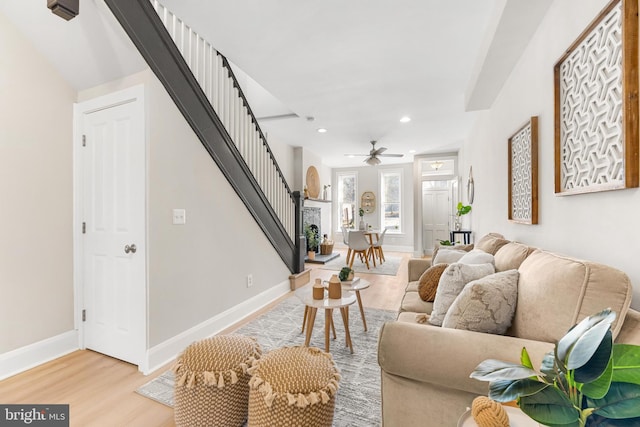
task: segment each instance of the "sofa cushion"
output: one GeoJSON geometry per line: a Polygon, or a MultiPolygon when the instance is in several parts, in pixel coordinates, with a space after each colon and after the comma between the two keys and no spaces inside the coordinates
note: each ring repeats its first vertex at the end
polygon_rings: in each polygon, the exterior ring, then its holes
{"type": "Polygon", "coordinates": [[[519,268],[520,275],[518,289],[517,309],[509,333],[517,337],[548,342],[556,342],[574,325],[584,318],[609,307],[618,314],[611,328],[615,339],[620,330],[631,301],[632,287],[629,279],[626,274],[612,267],[568,257],[540,250],[536,250],[523,261],[519,268]]]}
{"type": "Polygon", "coordinates": [[[454,263],[447,267],[441,277],[438,285],[429,322],[434,325],[441,326],[447,311],[455,299],[462,290],[466,284],[472,281],[494,273],[494,268],[493,264],[466,264],[454,263]]]}
{"type": "Polygon", "coordinates": [[[520,268],[521,263],[536,249],[518,242],[509,242],[500,248],[495,254],[495,267],[497,272],[520,268]]]}
{"type": "Polygon", "coordinates": [[[425,271],[418,281],[418,292],[421,299],[428,302],[433,302],[434,300],[437,288],[440,278],[444,271],[448,266],[448,264],[436,264],[425,271]]]}
{"type": "Polygon", "coordinates": [[[412,281],[410,282],[409,282],[405,289],[405,292],[418,292],[419,282],[417,281],[412,281]]]}
{"type": "Polygon", "coordinates": [[[484,251],[493,255],[503,246],[510,242],[503,237],[503,236],[497,233],[489,233],[481,238],[478,242],[475,243],[475,249],[480,249],[484,251]]]}
{"type": "Polygon", "coordinates": [[[401,303],[400,312],[431,313],[433,308],[433,302],[426,302],[422,300],[417,292],[406,292],[401,303]]]}
{"type": "Polygon", "coordinates": [[[456,262],[468,252],[462,250],[448,249],[443,249],[441,248],[433,259],[432,265],[435,265],[439,263],[443,263],[450,264],[456,262]]]}
{"type": "Polygon", "coordinates": [[[452,304],[444,318],[442,326],[446,328],[460,329],[493,334],[504,334],[511,324],[516,307],[519,272],[514,269],[489,275],[471,282],[466,285],[452,304]]]}
{"type": "Polygon", "coordinates": [[[457,261],[458,263],[469,264],[484,264],[489,263],[494,264],[494,256],[491,254],[479,249],[474,249],[469,252],[462,257],[457,261]]]}

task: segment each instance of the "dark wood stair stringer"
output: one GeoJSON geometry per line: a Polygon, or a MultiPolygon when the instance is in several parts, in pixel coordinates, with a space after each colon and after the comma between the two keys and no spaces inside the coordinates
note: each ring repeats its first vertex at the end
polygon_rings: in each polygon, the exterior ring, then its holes
{"type": "Polygon", "coordinates": [[[302,203],[299,191],[290,193],[295,205],[295,242],[291,239],[260,188],[188,66],[148,0],[104,0],[112,12],[168,93],[210,155],[265,234],[276,251],[292,273],[299,273],[304,270],[304,237],[302,233],[301,216],[302,203]]]}

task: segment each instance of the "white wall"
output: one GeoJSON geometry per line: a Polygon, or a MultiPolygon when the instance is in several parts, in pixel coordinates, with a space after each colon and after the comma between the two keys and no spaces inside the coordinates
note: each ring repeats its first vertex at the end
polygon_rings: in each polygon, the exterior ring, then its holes
{"type": "MultiPolygon", "coordinates": [[[[145,84],[147,105],[148,157],[148,224],[149,332],[147,346],[151,348],[228,312],[240,317],[249,304],[253,307],[288,287],[288,270],[178,111],[160,83],[149,70],[77,93],[15,27],[0,13],[0,228],[0,378],[77,348],[77,334],[74,328],[73,263],[73,183],[72,179],[73,104],[139,84],[145,84]],[[186,208],[187,225],[174,227],[171,223],[172,208],[186,208]],[[253,274],[253,287],[246,288],[248,274],[253,274]]],[[[293,148],[271,141],[271,146],[287,181],[292,182],[295,168],[293,148]]]]}
{"type": "MultiPolygon", "coordinates": [[[[386,170],[401,170],[403,190],[402,197],[402,233],[396,234],[387,233],[385,239],[385,247],[391,250],[413,252],[414,240],[414,198],[413,163],[376,166],[366,166],[351,168],[337,168],[333,169],[332,199],[337,200],[337,173],[344,172],[357,172],[357,206],[360,207],[360,198],[365,191],[372,191],[376,196],[376,210],[371,214],[365,214],[363,218],[366,223],[371,224],[373,228],[380,228],[381,224],[380,217],[380,193],[379,172],[386,170]]],[[[342,233],[337,231],[339,216],[337,204],[333,203],[333,220],[332,228],[334,232],[334,240],[338,243],[342,242],[342,233]]],[[[356,223],[360,218],[356,216],[356,223]]]]}
{"type": "Polygon", "coordinates": [[[473,229],[477,236],[493,231],[501,232],[508,238],[546,249],[614,266],[627,273],[634,284],[634,308],[640,308],[640,264],[636,261],[640,229],[634,225],[636,212],[640,206],[640,188],[560,197],[554,194],[554,97],[553,68],[558,59],[609,1],[605,0],[556,0],[547,14],[491,109],[481,113],[461,153],[462,162],[461,170],[466,171],[469,165],[473,165],[476,194],[473,206],[473,229]],[[532,116],[539,116],[539,225],[514,224],[507,222],[507,139],[532,116]]]}
{"type": "Polygon", "coordinates": [[[76,93],[9,21],[0,13],[0,144],[0,354],[73,330],[72,184],[72,107],[76,93]]]}

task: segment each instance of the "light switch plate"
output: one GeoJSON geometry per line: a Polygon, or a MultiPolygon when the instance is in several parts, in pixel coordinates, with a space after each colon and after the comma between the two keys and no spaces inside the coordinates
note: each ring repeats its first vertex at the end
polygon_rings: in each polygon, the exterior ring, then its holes
{"type": "Polygon", "coordinates": [[[176,225],[181,225],[186,224],[186,210],[184,209],[173,209],[173,224],[176,225]]]}

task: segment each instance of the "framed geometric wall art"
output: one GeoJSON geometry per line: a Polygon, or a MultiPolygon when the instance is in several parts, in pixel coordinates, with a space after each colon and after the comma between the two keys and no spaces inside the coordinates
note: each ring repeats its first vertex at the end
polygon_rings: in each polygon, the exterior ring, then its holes
{"type": "Polygon", "coordinates": [[[639,140],[638,125],[639,117],[638,94],[638,0],[613,0],[568,49],[554,67],[555,109],[555,194],[566,195],[638,187],[639,140]]]}
{"type": "Polygon", "coordinates": [[[526,224],[538,224],[538,117],[530,117],[532,118],[508,140],[508,181],[509,185],[508,192],[508,217],[509,221],[526,224]]]}

